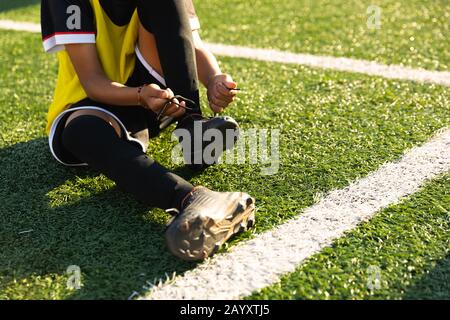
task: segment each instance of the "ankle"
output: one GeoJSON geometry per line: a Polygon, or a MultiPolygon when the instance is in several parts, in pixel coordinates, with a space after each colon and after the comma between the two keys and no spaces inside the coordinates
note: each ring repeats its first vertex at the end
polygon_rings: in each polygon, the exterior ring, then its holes
{"type": "Polygon", "coordinates": [[[198,191],[206,187],[200,186],[196,186],[188,193],[187,193],[181,201],[180,204],[180,210],[183,210],[190,202],[194,194],[198,191]]]}

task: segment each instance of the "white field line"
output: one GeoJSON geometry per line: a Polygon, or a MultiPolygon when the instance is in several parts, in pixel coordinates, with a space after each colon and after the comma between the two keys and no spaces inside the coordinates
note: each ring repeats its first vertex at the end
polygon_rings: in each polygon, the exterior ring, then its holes
{"type": "Polygon", "coordinates": [[[289,64],[307,65],[313,67],[329,69],[378,76],[386,78],[431,83],[450,86],[450,72],[440,71],[430,71],[423,69],[417,69],[394,65],[387,65],[381,64],[371,61],[339,57],[324,56],[307,54],[300,54],[268,49],[262,49],[209,43],[208,46],[213,53],[224,56],[240,58],[246,58],[256,60],[289,64]]]}
{"type": "MultiPolygon", "coordinates": [[[[214,54],[231,57],[242,58],[271,62],[304,65],[321,68],[372,75],[393,79],[407,80],[420,82],[433,83],[448,86],[450,86],[450,72],[440,71],[430,71],[423,69],[417,69],[394,65],[385,65],[370,61],[347,58],[340,58],[307,54],[299,54],[275,50],[251,48],[245,47],[209,43],[208,46],[214,54]]],[[[40,25],[31,23],[19,22],[8,20],[0,20],[0,29],[5,29],[35,32],[40,32],[40,25]]]]}
{"type": "Polygon", "coordinates": [[[273,230],[263,233],[248,241],[238,244],[225,254],[219,254],[201,264],[196,268],[166,283],[155,286],[141,299],[237,299],[277,282],[282,275],[292,272],[307,258],[327,246],[363,221],[367,221],[381,209],[398,202],[403,198],[419,190],[425,181],[450,170],[450,127],[439,133],[428,142],[405,153],[399,161],[382,165],[378,170],[340,190],[333,191],[319,202],[303,211],[298,217],[288,221],[273,230]]]}
{"type": "Polygon", "coordinates": [[[41,31],[41,27],[39,24],[24,22],[20,22],[9,20],[0,20],[0,29],[12,30],[19,31],[24,31],[29,32],[40,33],[41,31]]]}

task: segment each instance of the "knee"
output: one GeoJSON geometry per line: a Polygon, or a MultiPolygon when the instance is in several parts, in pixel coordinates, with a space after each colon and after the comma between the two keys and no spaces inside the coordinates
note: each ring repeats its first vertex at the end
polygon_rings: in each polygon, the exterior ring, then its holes
{"type": "Polygon", "coordinates": [[[81,146],[85,146],[90,143],[95,143],[95,140],[100,137],[105,135],[116,134],[111,126],[102,119],[98,117],[91,115],[83,115],[73,119],[67,124],[62,133],[61,140],[62,145],[68,150],[73,151],[77,150],[81,146]]]}
{"type": "Polygon", "coordinates": [[[64,147],[68,150],[73,150],[74,145],[75,146],[77,142],[80,138],[80,134],[82,133],[81,126],[81,117],[79,117],[71,120],[65,127],[62,133],[61,138],[61,142],[64,147]]]}

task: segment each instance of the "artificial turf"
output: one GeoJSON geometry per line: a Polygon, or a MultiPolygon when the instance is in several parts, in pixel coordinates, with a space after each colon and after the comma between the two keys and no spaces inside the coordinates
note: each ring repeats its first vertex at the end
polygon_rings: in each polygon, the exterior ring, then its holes
{"type": "Polygon", "coordinates": [[[40,16],[39,12],[40,4],[41,0],[0,0],[0,19],[6,19],[13,20],[40,23],[40,16]]]}
{"type": "MultiPolygon", "coordinates": [[[[0,299],[29,298],[60,299],[127,298],[132,291],[140,290],[145,281],[193,268],[197,264],[183,262],[171,256],[166,250],[163,239],[164,226],[170,217],[161,211],[144,207],[116,189],[110,180],[90,170],[66,168],[56,163],[49,153],[44,134],[46,108],[50,101],[57,70],[55,57],[43,54],[39,35],[1,30],[0,35],[0,149],[0,269],[0,299]],[[82,272],[83,289],[75,291],[66,289],[66,270],[69,265],[79,265],[82,272]]],[[[449,93],[446,87],[388,80],[380,78],[290,65],[274,64],[237,59],[221,59],[224,70],[232,74],[244,89],[238,102],[227,113],[237,119],[243,128],[277,128],[281,130],[280,144],[281,166],[277,175],[261,176],[259,165],[220,165],[212,167],[198,175],[170,163],[170,152],[173,145],[168,131],[150,143],[150,154],[162,163],[176,170],[194,182],[218,190],[245,190],[257,199],[258,208],[256,233],[269,229],[295,215],[314,202],[318,195],[345,186],[350,182],[374,170],[385,161],[395,160],[407,149],[427,140],[435,130],[450,125],[449,93]]],[[[235,239],[232,243],[251,237],[252,233],[248,232],[235,239]]],[[[444,239],[446,230],[437,230],[438,235],[444,239]]]]}
{"type": "MultiPolygon", "coordinates": [[[[296,52],[351,57],[377,61],[388,64],[398,64],[435,70],[450,70],[450,15],[448,0],[425,1],[421,0],[382,0],[377,2],[362,0],[285,0],[281,1],[265,0],[245,1],[195,0],[196,8],[202,24],[202,36],[209,41],[227,44],[278,49],[296,52]],[[367,23],[369,16],[366,11],[369,5],[377,4],[381,9],[381,29],[369,29],[367,23]]],[[[0,2],[0,19],[13,19],[39,23],[39,1],[34,0],[4,1],[0,2]]]]}
{"type": "Polygon", "coordinates": [[[353,230],[334,242],[332,246],[311,257],[294,272],[283,277],[280,282],[264,289],[247,299],[446,299],[450,299],[450,188],[450,175],[447,174],[438,180],[428,183],[422,190],[398,204],[383,210],[372,219],[353,230]]]}

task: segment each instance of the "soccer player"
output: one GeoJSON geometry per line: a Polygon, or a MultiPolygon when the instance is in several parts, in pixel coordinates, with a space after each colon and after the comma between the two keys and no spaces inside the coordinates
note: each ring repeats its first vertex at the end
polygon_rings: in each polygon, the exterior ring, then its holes
{"type": "Polygon", "coordinates": [[[47,129],[50,149],[56,160],[65,165],[72,166],[88,165],[114,180],[118,187],[148,205],[165,209],[174,216],[167,229],[165,237],[168,248],[174,255],[187,260],[203,259],[215,253],[220,246],[234,234],[254,224],[254,199],[244,192],[215,192],[201,186],[196,187],[157,163],[146,154],[149,139],[155,136],[170,123],[177,121],[177,130],[184,130],[189,133],[189,143],[182,137],[185,159],[191,166],[203,168],[208,163],[203,160],[190,162],[201,150],[195,149],[196,127],[200,125],[201,133],[211,128],[223,133],[224,140],[229,136],[234,141],[223,141],[224,149],[234,143],[235,135],[225,134],[227,130],[239,131],[237,123],[230,117],[205,118],[201,114],[198,85],[199,79],[206,87],[210,106],[215,113],[220,113],[233,101],[237,91],[237,85],[230,76],[222,73],[215,58],[203,45],[198,32],[199,23],[191,0],[41,0],[41,22],[44,48],[46,52],[58,52],[59,70],[53,101],[49,108],[47,129]]]}

